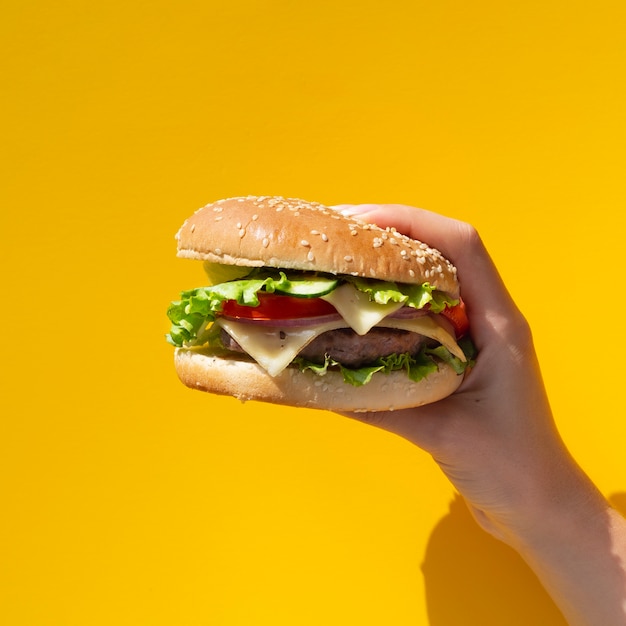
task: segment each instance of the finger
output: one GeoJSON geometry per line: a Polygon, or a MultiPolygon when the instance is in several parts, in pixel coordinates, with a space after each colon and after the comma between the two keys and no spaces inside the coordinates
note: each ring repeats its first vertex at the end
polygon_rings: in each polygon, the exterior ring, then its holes
{"type": "Polygon", "coordinates": [[[463,414],[463,393],[459,393],[435,403],[413,408],[394,411],[353,413],[341,411],[342,415],[395,434],[411,442],[432,455],[438,460],[446,456],[443,450],[453,436],[452,432],[463,427],[463,420],[456,419],[463,414]]]}
{"type": "Polygon", "coordinates": [[[394,227],[400,232],[436,248],[456,265],[463,298],[467,306],[470,317],[483,317],[487,313],[492,320],[495,315],[503,319],[510,319],[520,314],[511,298],[489,254],[475,229],[468,224],[426,210],[404,205],[389,204],[381,205],[366,204],[364,205],[340,205],[337,209],[343,213],[384,227],[394,227]]]}

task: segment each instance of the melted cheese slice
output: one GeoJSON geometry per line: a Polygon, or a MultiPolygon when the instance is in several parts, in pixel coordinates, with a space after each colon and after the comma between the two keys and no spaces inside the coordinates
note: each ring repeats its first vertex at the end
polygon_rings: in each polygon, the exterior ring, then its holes
{"type": "MultiPolygon", "coordinates": [[[[232,336],[246,353],[255,359],[271,376],[275,377],[284,370],[306,345],[323,333],[331,330],[350,327],[345,320],[340,320],[303,327],[270,327],[238,322],[222,318],[215,322],[232,336]]],[[[453,354],[465,362],[466,358],[453,336],[428,315],[410,320],[388,319],[380,320],[379,327],[393,328],[415,332],[436,340],[443,345],[453,354]]]]}
{"type": "Polygon", "coordinates": [[[234,338],[244,351],[254,358],[272,377],[276,376],[285,369],[303,348],[321,334],[330,330],[347,327],[346,321],[341,320],[303,327],[269,327],[219,318],[215,323],[225,330],[234,338]]]}
{"type": "Polygon", "coordinates": [[[392,328],[414,332],[436,340],[449,350],[455,356],[463,362],[467,360],[464,353],[457,343],[454,337],[431,317],[427,315],[413,319],[386,319],[381,321],[378,325],[380,327],[392,328]]]}
{"type": "Polygon", "coordinates": [[[404,302],[396,303],[380,304],[370,300],[367,294],[358,290],[351,283],[346,283],[328,294],[320,297],[333,305],[351,328],[359,335],[364,335],[386,317],[404,306],[404,302]]]}

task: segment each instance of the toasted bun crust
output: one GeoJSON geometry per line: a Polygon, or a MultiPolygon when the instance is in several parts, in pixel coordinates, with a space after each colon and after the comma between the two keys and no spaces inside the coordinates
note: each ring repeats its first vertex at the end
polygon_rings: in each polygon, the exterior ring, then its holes
{"type": "Polygon", "coordinates": [[[404,372],[393,372],[387,375],[375,375],[369,383],[361,387],[354,387],[345,383],[340,373],[331,371],[322,377],[308,371],[302,372],[294,368],[288,368],[275,378],[270,377],[259,365],[253,362],[221,357],[206,351],[178,348],[175,353],[175,367],[180,380],[188,387],[216,394],[233,396],[243,401],[252,400],[298,407],[354,412],[388,411],[419,406],[438,401],[453,393],[461,383],[464,377],[458,375],[447,365],[441,364],[438,371],[417,383],[410,381],[404,372]]]}
{"type": "Polygon", "coordinates": [[[390,229],[383,229],[343,215],[320,204],[291,198],[247,196],[216,201],[200,209],[184,223],[177,235],[179,256],[230,265],[257,267],[264,266],[352,275],[406,283],[420,284],[427,282],[438,289],[458,298],[459,290],[455,267],[435,249],[390,229]]]}

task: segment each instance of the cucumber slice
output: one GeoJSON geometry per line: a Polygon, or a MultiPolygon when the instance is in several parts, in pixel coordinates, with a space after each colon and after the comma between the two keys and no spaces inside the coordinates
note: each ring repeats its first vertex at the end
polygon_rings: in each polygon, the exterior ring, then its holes
{"type": "Polygon", "coordinates": [[[243,279],[257,280],[262,281],[269,277],[273,278],[277,281],[281,280],[280,275],[285,273],[287,285],[281,288],[277,288],[275,292],[296,297],[309,298],[320,297],[333,291],[341,281],[333,276],[321,276],[313,273],[301,272],[270,268],[256,268],[226,265],[208,262],[204,262],[204,268],[211,285],[215,285],[228,282],[232,282],[243,279]]]}
{"type": "Polygon", "coordinates": [[[289,287],[278,291],[286,295],[297,297],[308,298],[321,297],[333,291],[338,285],[340,281],[337,279],[324,277],[296,278],[289,277],[289,287]]]}

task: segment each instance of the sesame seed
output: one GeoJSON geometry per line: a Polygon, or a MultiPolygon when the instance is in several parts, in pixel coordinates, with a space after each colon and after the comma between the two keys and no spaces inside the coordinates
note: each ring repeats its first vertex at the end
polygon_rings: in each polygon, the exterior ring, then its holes
{"type": "Polygon", "coordinates": [[[219,206],[215,206],[213,209],[214,212],[221,212],[223,211],[223,207],[219,206]]]}
{"type": "Polygon", "coordinates": [[[241,229],[242,227],[242,226],[241,222],[237,222],[236,227],[237,229],[241,229]]]}
{"type": "Polygon", "coordinates": [[[358,235],[358,231],[356,230],[352,230],[351,233],[352,236],[354,236],[358,235]]]}
{"type": "Polygon", "coordinates": [[[307,260],[311,262],[314,260],[314,255],[312,251],[313,250],[309,250],[308,254],[307,255],[307,260]]]}
{"type": "Polygon", "coordinates": [[[392,237],[392,238],[389,239],[389,243],[393,245],[399,245],[396,239],[392,237]]]}
{"type": "Polygon", "coordinates": [[[252,220],[255,221],[257,220],[259,216],[257,215],[259,214],[255,214],[252,216],[252,220]]]}
{"type": "Polygon", "coordinates": [[[222,250],[220,248],[216,248],[215,250],[215,254],[217,255],[221,255],[222,254],[222,250]]]}
{"type": "Polygon", "coordinates": [[[346,262],[351,262],[353,261],[353,257],[349,255],[347,255],[343,257],[346,262]]]}
{"type": "Polygon", "coordinates": [[[246,230],[242,228],[239,231],[239,237],[242,238],[245,236],[246,230]]]}
{"type": "Polygon", "coordinates": [[[213,220],[217,222],[222,220],[223,218],[223,216],[216,216],[213,220]]]}
{"type": "Polygon", "coordinates": [[[414,270],[410,269],[409,271],[409,275],[414,278],[415,274],[414,270]]]}
{"type": "Polygon", "coordinates": [[[195,231],[196,227],[196,225],[194,224],[192,224],[190,229],[192,233],[195,231]]]}
{"type": "Polygon", "coordinates": [[[325,233],[321,233],[321,239],[325,242],[329,241],[328,240],[328,236],[325,233]]]}
{"type": "Polygon", "coordinates": [[[305,247],[309,247],[310,245],[310,243],[306,240],[302,239],[304,240],[301,240],[300,244],[305,247]]]}
{"type": "Polygon", "coordinates": [[[266,248],[269,246],[269,240],[266,236],[264,239],[263,237],[262,244],[265,249],[266,248]]]}
{"type": "Polygon", "coordinates": [[[400,253],[401,256],[405,258],[408,258],[408,254],[406,250],[401,250],[400,253]]]}
{"type": "Polygon", "coordinates": [[[315,230],[311,230],[310,233],[312,235],[318,235],[320,234],[319,231],[315,230]]]}

